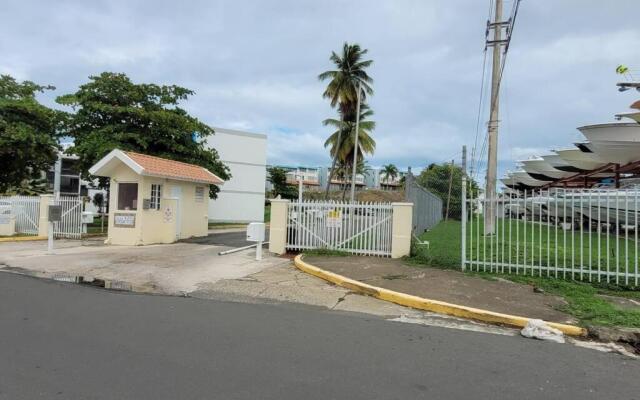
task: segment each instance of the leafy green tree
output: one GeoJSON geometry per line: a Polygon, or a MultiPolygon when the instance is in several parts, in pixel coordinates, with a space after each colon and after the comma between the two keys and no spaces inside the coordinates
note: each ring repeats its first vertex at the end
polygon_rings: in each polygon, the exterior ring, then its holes
{"type": "Polygon", "coordinates": [[[48,170],[56,160],[59,147],[57,125],[59,118],[59,113],[40,104],[36,98],[36,94],[48,90],[54,90],[53,86],[43,86],[29,81],[17,82],[13,77],[6,75],[0,75],[0,164],[2,168],[0,175],[0,193],[6,192],[24,194],[39,193],[43,187],[42,182],[42,172],[48,170]]]}
{"type": "MultiPolygon", "coordinates": [[[[126,151],[132,151],[195,164],[206,168],[225,180],[230,178],[229,168],[222,163],[216,150],[206,148],[204,144],[206,138],[214,133],[213,129],[189,114],[178,105],[194,94],[192,90],[173,85],[139,84],[133,83],[125,74],[104,72],[98,76],[89,76],[89,82],[84,84],[74,93],[64,95],[57,98],[58,103],[72,108],[75,112],[69,115],[66,126],[66,134],[74,138],[74,144],[67,152],[78,155],[80,168],[84,176],[88,178],[88,169],[112,150],[116,148],[126,151]]],[[[210,185],[210,197],[215,198],[219,188],[214,185],[210,185]]],[[[106,186],[106,182],[101,179],[101,186],[106,186]]]]}
{"type": "Polygon", "coordinates": [[[273,197],[281,196],[281,198],[288,199],[294,199],[298,196],[296,188],[288,184],[286,176],[286,170],[282,168],[278,167],[270,167],[268,170],[268,181],[273,185],[272,194],[273,197]]]}
{"type": "MultiPolygon", "coordinates": [[[[420,174],[416,179],[419,184],[426,189],[439,196],[443,201],[443,213],[447,212],[445,209],[449,195],[449,184],[451,179],[451,192],[449,203],[449,218],[461,219],[462,202],[461,193],[462,178],[463,172],[461,167],[449,163],[437,164],[432,163],[424,170],[420,174]]],[[[468,191],[473,192],[473,196],[477,198],[478,187],[475,181],[470,180],[468,191]]]]}
{"type": "MultiPolygon", "coordinates": [[[[361,87],[361,104],[365,103],[368,95],[373,95],[372,79],[365,70],[372,65],[373,60],[364,60],[364,56],[368,53],[368,49],[363,49],[357,44],[351,44],[344,42],[341,55],[333,51],[329,59],[335,66],[334,70],[325,71],[318,76],[318,80],[329,82],[323,94],[323,98],[328,98],[332,107],[337,107],[340,120],[344,122],[348,121],[355,124],[358,92],[358,87],[361,87]]],[[[349,132],[354,133],[355,128],[341,127],[336,126],[338,130],[334,142],[339,145],[332,156],[333,160],[328,181],[332,180],[334,171],[336,171],[336,164],[340,162],[344,164],[347,160],[338,158],[344,152],[337,149],[342,147],[343,141],[342,136],[348,136],[349,132]]],[[[328,197],[329,185],[327,185],[325,197],[328,197]]]]}
{"type": "Polygon", "coordinates": [[[392,181],[396,179],[399,175],[399,171],[397,167],[393,164],[387,164],[382,167],[382,171],[383,179],[386,182],[392,181]]]}

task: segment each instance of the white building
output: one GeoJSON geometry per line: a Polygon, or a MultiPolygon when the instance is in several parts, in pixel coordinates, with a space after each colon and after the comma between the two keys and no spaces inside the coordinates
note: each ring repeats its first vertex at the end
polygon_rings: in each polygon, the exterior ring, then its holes
{"type": "Polygon", "coordinates": [[[215,148],[218,152],[221,160],[229,167],[232,178],[223,184],[216,200],[209,200],[209,220],[215,222],[262,222],[264,218],[266,167],[267,135],[252,133],[220,128],[214,128],[215,134],[207,138],[207,146],[215,148]]]}

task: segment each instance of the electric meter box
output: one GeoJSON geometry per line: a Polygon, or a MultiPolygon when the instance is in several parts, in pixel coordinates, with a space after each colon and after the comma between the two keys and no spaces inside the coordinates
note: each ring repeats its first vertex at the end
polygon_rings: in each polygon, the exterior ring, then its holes
{"type": "Polygon", "coordinates": [[[247,235],[246,240],[252,242],[261,242],[265,240],[265,223],[259,222],[253,222],[248,224],[247,229],[247,235]]]}

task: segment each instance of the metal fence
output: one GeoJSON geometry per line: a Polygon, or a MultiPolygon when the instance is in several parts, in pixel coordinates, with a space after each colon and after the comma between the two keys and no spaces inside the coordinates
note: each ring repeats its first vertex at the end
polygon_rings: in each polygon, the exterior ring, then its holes
{"type": "Polygon", "coordinates": [[[345,251],[360,255],[391,256],[392,226],[392,217],[393,211],[391,203],[334,202],[306,201],[304,202],[293,202],[288,205],[287,216],[287,237],[286,248],[292,250],[315,249],[320,248],[345,251]]]}
{"type": "Polygon", "coordinates": [[[463,219],[462,256],[463,267],[476,271],[523,274],[637,286],[640,277],[639,268],[640,257],[638,236],[640,227],[640,188],[616,189],[571,189],[555,188],[546,190],[525,190],[510,196],[502,194],[491,201],[495,211],[494,232],[485,232],[485,211],[490,204],[486,198],[468,198],[466,202],[467,218],[463,219]]]}
{"type": "Polygon", "coordinates": [[[420,234],[438,224],[443,218],[444,213],[443,206],[443,200],[437,195],[424,188],[417,183],[413,174],[410,171],[405,178],[405,200],[414,204],[412,227],[415,234],[420,234]]]}
{"type": "Polygon", "coordinates": [[[15,217],[15,227],[16,233],[26,235],[38,235],[40,212],[40,196],[0,196],[0,214],[13,214],[15,217]]]}
{"type": "Polygon", "coordinates": [[[82,235],[82,213],[83,205],[82,198],[78,196],[59,196],[59,198],[54,198],[51,203],[53,205],[60,205],[62,208],[62,219],[58,222],[54,222],[54,237],[58,238],[81,239],[82,235]]]}

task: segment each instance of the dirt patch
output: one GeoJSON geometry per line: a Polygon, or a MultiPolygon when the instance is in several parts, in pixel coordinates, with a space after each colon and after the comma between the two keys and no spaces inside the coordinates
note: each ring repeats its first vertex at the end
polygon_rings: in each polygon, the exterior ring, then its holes
{"type": "Polygon", "coordinates": [[[541,319],[554,322],[574,324],[577,319],[557,309],[567,304],[563,298],[543,293],[536,293],[530,286],[517,284],[500,280],[489,280],[478,277],[470,276],[458,271],[433,268],[418,268],[407,265],[401,260],[371,257],[335,257],[307,256],[305,261],[324,269],[376,286],[413,295],[491,311],[541,319]]]}

